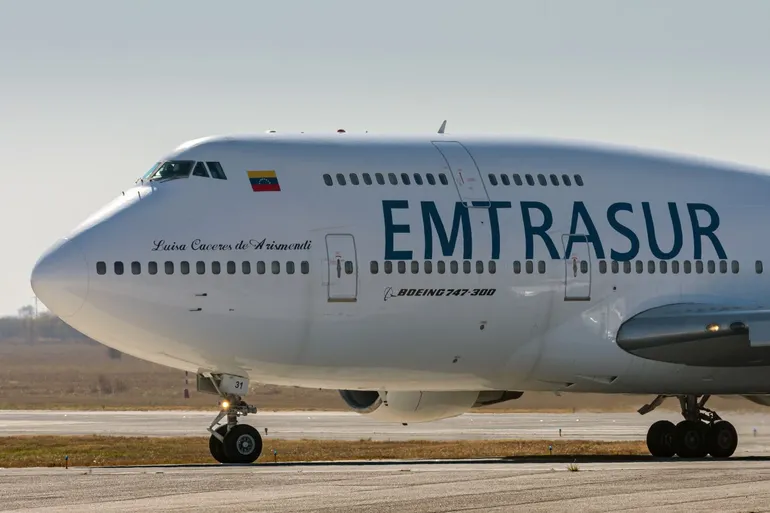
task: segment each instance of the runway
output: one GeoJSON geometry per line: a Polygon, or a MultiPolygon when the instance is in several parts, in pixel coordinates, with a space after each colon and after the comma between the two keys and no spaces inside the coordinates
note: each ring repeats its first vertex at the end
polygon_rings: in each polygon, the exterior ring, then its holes
{"type": "MultiPolygon", "coordinates": [[[[634,413],[597,413],[551,414],[531,413],[469,414],[433,422],[404,425],[375,421],[365,416],[350,412],[262,412],[239,419],[259,428],[262,434],[267,427],[267,436],[284,439],[391,440],[548,439],[559,439],[559,429],[563,439],[618,440],[643,440],[650,425],[658,419],[667,419],[677,422],[682,418],[673,412],[657,411],[644,416],[634,413]]],[[[186,412],[182,411],[132,412],[13,411],[0,411],[0,436],[29,435],[83,435],[92,434],[122,436],[207,436],[205,429],[214,418],[215,412],[186,412]]],[[[770,455],[770,415],[751,413],[728,413],[723,416],[735,425],[740,437],[736,456],[770,455]]]]}
{"type": "Polygon", "coordinates": [[[556,459],[545,463],[490,462],[433,464],[408,462],[385,465],[266,465],[239,467],[206,466],[181,468],[149,467],[114,469],[26,469],[0,470],[0,510],[61,512],[208,511],[223,509],[269,512],[325,512],[353,511],[367,513],[381,512],[522,511],[575,511],[664,510],[668,512],[715,511],[727,512],[768,511],[770,502],[770,460],[690,461],[603,463],[580,463],[578,472],[567,471],[567,462],[556,459]]]}

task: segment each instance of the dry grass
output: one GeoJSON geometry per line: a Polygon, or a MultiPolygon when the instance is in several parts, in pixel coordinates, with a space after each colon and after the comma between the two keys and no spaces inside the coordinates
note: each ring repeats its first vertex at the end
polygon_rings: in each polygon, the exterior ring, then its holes
{"type": "MultiPolygon", "coordinates": [[[[265,438],[263,452],[258,462],[274,462],[273,449],[277,452],[276,460],[280,462],[303,461],[419,459],[518,458],[534,457],[637,456],[649,455],[644,442],[544,441],[447,441],[443,442],[413,441],[400,442],[300,440],[296,441],[265,438]],[[549,456],[548,445],[553,446],[553,456],[549,456]]],[[[69,466],[90,466],[213,463],[208,448],[208,439],[199,437],[158,438],[91,436],[31,436],[29,437],[0,437],[0,467],[64,467],[64,457],[69,456],[69,466]]]]}
{"type": "MultiPolygon", "coordinates": [[[[74,343],[52,342],[29,345],[0,341],[0,409],[102,409],[111,410],[216,409],[217,398],[211,395],[196,393],[194,376],[190,376],[190,399],[183,398],[184,372],[147,362],[125,355],[119,360],[109,359],[107,347],[74,343]]],[[[560,397],[544,392],[524,394],[520,399],[476,410],[480,412],[526,412],[623,411],[632,412],[653,397],[648,396],[586,394],[565,394],[560,397]]],[[[262,410],[322,410],[343,411],[348,409],[336,391],[256,384],[251,389],[247,399],[262,410]]],[[[709,406],[720,411],[768,411],[766,407],[754,404],[742,398],[711,398],[709,406]]],[[[679,411],[677,401],[669,400],[660,408],[679,411]]]]}

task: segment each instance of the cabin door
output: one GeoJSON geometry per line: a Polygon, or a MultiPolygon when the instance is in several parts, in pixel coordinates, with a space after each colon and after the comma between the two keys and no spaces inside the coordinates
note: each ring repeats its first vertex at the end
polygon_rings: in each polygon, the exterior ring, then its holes
{"type": "Polygon", "coordinates": [[[453,177],[460,199],[466,207],[490,207],[490,200],[483,182],[480,171],[470,153],[461,143],[453,141],[434,142],[434,145],[442,155],[453,177]]]}
{"type": "Polygon", "coordinates": [[[590,301],[591,292],[592,266],[589,242],[587,236],[583,234],[570,234],[561,236],[565,252],[564,264],[565,270],[565,301],[590,301]]]}
{"type": "Polygon", "coordinates": [[[326,240],[328,267],[328,302],[357,302],[358,269],[355,242],[352,234],[326,234],[326,240]]]}

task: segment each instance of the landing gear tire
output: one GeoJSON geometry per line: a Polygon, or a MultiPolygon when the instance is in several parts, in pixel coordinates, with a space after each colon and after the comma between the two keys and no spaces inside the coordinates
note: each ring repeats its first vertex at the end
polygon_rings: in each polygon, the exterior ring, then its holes
{"type": "MultiPolygon", "coordinates": [[[[222,463],[230,463],[224,451],[223,443],[212,434],[209,440],[209,446],[210,452],[212,456],[217,462],[222,463]]],[[[227,432],[227,426],[223,425],[216,429],[217,433],[224,437],[227,432]]]]}
{"type": "Polygon", "coordinates": [[[699,421],[685,420],[676,425],[675,440],[676,453],[683,458],[704,458],[708,453],[708,446],[707,437],[709,430],[709,425],[699,421]]]}
{"type": "Polygon", "coordinates": [[[737,446],[738,440],[737,432],[732,424],[726,421],[717,421],[709,427],[707,439],[708,452],[715,458],[728,458],[733,454],[737,446]]]}
{"type": "Polygon", "coordinates": [[[226,457],[230,463],[252,463],[258,459],[262,451],[262,438],[258,431],[253,427],[247,424],[238,424],[231,429],[224,437],[223,450],[226,457]]]}
{"type": "Polygon", "coordinates": [[[675,437],[676,427],[671,421],[661,420],[653,424],[649,429],[647,435],[647,446],[652,456],[670,458],[676,453],[675,446],[675,437]]]}

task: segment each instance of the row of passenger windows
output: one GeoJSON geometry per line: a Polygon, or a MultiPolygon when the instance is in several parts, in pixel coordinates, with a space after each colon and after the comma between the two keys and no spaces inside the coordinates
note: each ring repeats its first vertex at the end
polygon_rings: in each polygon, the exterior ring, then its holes
{"type": "MultiPolygon", "coordinates": [[[[441,261],[435,262],[435,272],[439,274],[458,274],[462,265],[462,273],[467,274],[475,273],[480,274],[486,273],[495,274],[497,270],[497,262],[493,260],[486,262],[478,260],[474,263],[468,260],[460,262],[454,260],[449,262],[441,261]]],[[[396,271],[394,271],[394,262],[385,260],[382,264],[382,271],[386,274],[398,273],[399,274],[407,274],[407,261],[397,261],[395,265],[396,271]]],[[[421,266],[419,261],[410,261],[409,266],[410,274],[417,274],[421,271],[426,274],[432,274],[434,270],[434,261],[424,261],[421,266]]],[[[517,261],[513,262],[513,270],[515,274],[521,274],[523,269],[527,274],[534,274],[536,262],[529,260],[524,262],[517,261]]],[[[380,261],[370,261],[370,274],[376,274],[380,273],[380,261]]],[[[547,271],[545,261],[537,261],[537,273],[543,274],[547,271]]]]}
{"type": "MultiPolygon", "coordinates": [[[[202,275],[207,273],[207,263],[203,261],[192,263],[182,260],[178,265],[178,273],[185,275],[190,274],[193,266],[196,274],[202,275]]],[[[131,274],[138,275],[142,273],[142,264],[137,260],[125,265],[120,261],[116,261],[112,264],[114,275],[122,275],[128,272],[126,266],[130,268],[131,274]]],[[[224,264],[225,273],[233,275],[237,273],[240,267],[240,274],[252,274],[252,262],[244,261],[239,264],[233,261],[229,261],[224,264]]],[[[268,263],[272,274],[281,274],[282,263],[277,261],[268,262],[258,261],[254,267],[256,274],[266,274],[268,263]]],[[[171,261],[165,261],[162,266],[165,274],[172,275],[177,271],[177,265],[171,261]]],[[[223,265],[217,261],[209,262],[209,273],[217,275],[222,273],[223,265]]],[[[150,261],[146,267],[147,274],[154,275],[158,274],[160,266],[158,262],[150,261]]],[[[295,274],[296,268],[294,261],[283,262],[283,273],[288,274],[295,274]]],[[[103,260],[96,263],[97,274],[104,276],[107,272],[107,264],[103,260]]],[[[303,260],[299,265],[301,274],[309,274],[309,262],[303,260]]]]}
{"type": "MultiPolygon", "coordinates": [[[[650,260],[645,263],[641,260],[632,261],[617,262],[612,260],[609,266],[611,273],[616,274],[621,272],[620,268],[622,263],[622,272],[626,274],[632,273],[632,266],[637,274],[647,273],[652,275],[656,271],[664,275],[670,271],[673,275],[680,273],[680,267],[684,274],[689,274],[693,272],[700,274],[704,273],[704,268],[710,274],[717,274],[717,267],[720,274],[728,274],[728,267],[730,272],[734,274],[738,274],[740,270],[739,262],[734,260],[728,263],[726,260],[717,261],[709,260],[705,262],[700,260],[694,262],[687,260],[681,262],[676,260],[670,261],[660,261],[650,260]]],[[[608,265],[607,261],[603,260],[599,262],[599,272],[605,275],[608,271],[608,265]]],[[[755,272],[760,275],[763,271],[763,265],[761,261],[755,261],[755,272]]]]}
{"type": "MultiPolygon", "coordinates": [[[[512,182],[517,186],[522,186],[525,180],[527,185],[532,186],[536,185],[535,178],[532,174],[524,174],[524,181],[520,174],[512,174],[512,181],[507,174],[496,175],[489,173],[488,178],[491,185],[496,186],[500,183],[506,186],[510,186],[512,182]]],[[[547,186],[549,182],[544,174],[537,174],[537,183],[542,186],[547,186]]],[[[561,174],[561,183],[566,186],[572,186],[572,181],[568,174],[561,174]]],[[[560,186],[560,178],[555,174],[549,174],[550,182],[553,186],[560,186]]],[[[579,175],[574,175],[574,183],[578,186],[584,186],[583,178],[579,175]]]]}
{"type": "MultiPolygon", "coordinates": [[[[430,173],[426,173],[424,179],[422,174],[416,173],[411,175],[408,173],[387,173],[387,181],[392,185],[411,185],[413,180],[414,185],[437,185],[436,175],[430,173]]],[[[335,176],[337,184],[343,186],[348,184],[348,178],[351,185],[360,185],[362,182],[366,185],[373,185],[372,175],[368,173],[362,173],[360,177],[355,173],[351,173],[347,175],[338,172],[335,176]]],[[[374,180],[378,185],[386,185],[385,175],[382,173],[374,173],[374,180]]],[[[438,182],[442,185],[449,185],[448,177],[443,173],[438,173],[438,182]]],[[[324,174],[323,179],[326,185],[330,186],[334,185],[334,180],[330,174],[324,174]]]]}

